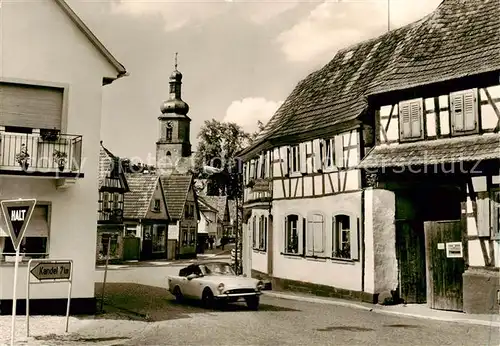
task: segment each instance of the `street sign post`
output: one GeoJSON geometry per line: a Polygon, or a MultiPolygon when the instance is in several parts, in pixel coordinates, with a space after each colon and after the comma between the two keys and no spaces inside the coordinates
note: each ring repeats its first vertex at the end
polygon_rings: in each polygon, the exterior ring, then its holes
{"type": "Polygon", "coordinates": [[[16,200],[4,200],[0,202],[3,215],[16,253],[15,258],[14,277],[13,281],[12,314],[11,339],[11,346],[14,346],[15,334],[15,324],[17,301],[17,287],[18,265],[20,253],[20,245],[32,215],[36,203],[36,199],[20,199],[16,200]]]}
{"type": "Polygon", "coordinates": [[[28,263],[26,291],[26,327],[27,337],[29,337],[29,311],[30,289],[30,285],[35,284],[41,284],[54,283],[67,282],[69,283],[66,313],[66,332],[68,332],[69,322],[69,314],[72,288],[73,268],[73,260],[35,259],[30,259],[28,263]],[[38,280],[36,281],[31,281],[31,274],[38,280]],[[33,268],[32,263],[37,263],[33,268]]]}

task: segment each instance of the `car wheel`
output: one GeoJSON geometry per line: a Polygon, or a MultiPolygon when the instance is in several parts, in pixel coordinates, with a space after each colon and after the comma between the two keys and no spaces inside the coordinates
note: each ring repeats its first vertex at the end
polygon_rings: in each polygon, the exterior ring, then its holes
{"type": "Polygon", "coordinates": [[[247,306],[250,310],[255,310],[256,312],[259,308],[259,306],[260,300],[258,296],[251,296],[253,297],[249,297],[245,298],[247,306]]]}
{"type": "Polygon", "coordinates": [[[212,291],[208,288],[207,288],[203,291],[202,298],[202,303],[205,308],[213,308],[214,306],[214,297],[212,291]]]}
{"type": "Polygon", "coordinates": [[[181,302],[183,300],[183,296],[181,291],[179,287],[177,285],[174,289],[173,294],[174,295],[177,302],[181,302]]]}

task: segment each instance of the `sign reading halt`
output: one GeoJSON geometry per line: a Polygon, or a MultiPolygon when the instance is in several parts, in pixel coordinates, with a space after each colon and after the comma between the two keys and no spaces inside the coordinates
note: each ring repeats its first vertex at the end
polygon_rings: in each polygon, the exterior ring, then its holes
{"type": "Polygon", "coordinates": [[[69,280],[71,276],[72,263],[69,261],[66,262],[60,261],[56,262],[47,262],[39,263],[31,270],[31,274],[40,281],[49,280],[69,280]]]}
{"type": "Polygon", "coordinates": [[[24,200],[18,199],[20,200],[7,200],[1,201],[1,207],[5,220],[13,245],[16,250],[18,249],[22,240],[36,203],[36,199],[30,199],[24,200]]]}

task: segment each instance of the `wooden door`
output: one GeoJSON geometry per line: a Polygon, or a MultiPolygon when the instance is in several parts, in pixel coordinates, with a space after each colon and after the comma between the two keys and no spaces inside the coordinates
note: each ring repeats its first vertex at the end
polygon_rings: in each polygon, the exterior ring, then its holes
{"type": "Polygon", "coordinates": [[[396,245],[399,273],[399,286],[400,298],[407,303],[426,303],[426,278],[425,255],[425,237],[423,227],[423,222],[419,220],[398,220],[396,223],[396,245]]]}
{"type": "Polygon", "coordinates": [[[424,222],[426,247],[427,277],[427,301],[430,308],[440,310],[463,311],[463,286],[462,275],[465,269],[465,264],[464,257],[466,244],[463,240],[463,232],[465,225],[463,221],[458,220],[454,221],[446,221],[424,222]]]}

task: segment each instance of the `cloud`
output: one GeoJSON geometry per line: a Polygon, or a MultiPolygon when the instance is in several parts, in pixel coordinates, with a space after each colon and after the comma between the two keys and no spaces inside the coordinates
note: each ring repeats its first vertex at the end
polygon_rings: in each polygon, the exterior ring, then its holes
{"type": "Polygon", "coordinates": [[[112,11],[115,13],[124,13],[129,15],[138,16],[156,15],[162,17],[166,31],[174,31],[190,24],[195,24],[235,8],[244,17],[249,19],[258,25],[262,24],[296,7],[303,0],[255,0],[251,1],[243,0],[204,0],[190,1],[168,0],[117,0],[112,3],[112,11]]]}
{"type": "Polygon", "coordinates": [[[157,15],[161,16],[164,22],[164,29],[167,31],[173,31],[181,28],[190,23],[202,21],[222,13],[229,8],[226,6],[227,0],[204,0],[190,1],[168,0],[119,0],[112,3],[112,11],[116,13],[123,13],[135,16],[157,15]]]}
{"type": "Polygon", "coordinates": [[[233,122],[239,125],[246,131],[252,133],[258,129],[257,123],[259,120],[265,124],[266,124],[279,107],[283,104],[283,101],[271,101],[261,97],[249,97],[241,100],[233,101],[229,107],[227,108],[226,115],[223,121],[226,122],[233,122]]]}
{"type": "MultiPolygon", "coordinates": [[[[282,32],[276,40],[289,61],[301,62],[310,60],[323,55],[331,56],[338,50],[350,45],[379,35],[387,30],[387,0],[329,0],[317,5],[307,16],[287,31],[282,32]]],[[[392,0],[390,3],[391,29],[405,25],[421,18],[435,9],[442,0],[392,0]]]]}
{"type": "Polygon", "coordinates": [[[256,0],[255,2],[251,2],[245,3],[245,6],[241,8],[247,13],[249,17],[254,23],[259,25],[264,24],[272,19],[273,19],[284,13],[297,7],[302,0],[275,0],[271,1],[267,0],[256,0]]]}

